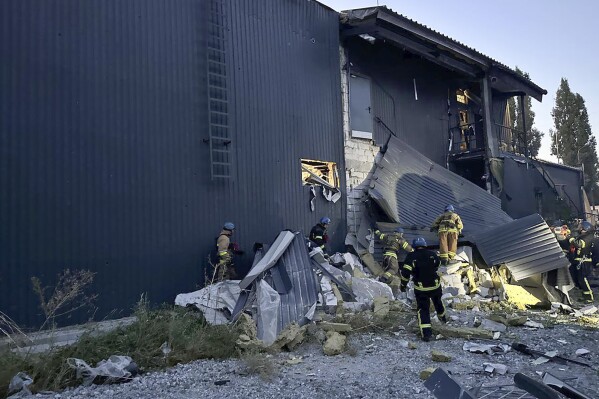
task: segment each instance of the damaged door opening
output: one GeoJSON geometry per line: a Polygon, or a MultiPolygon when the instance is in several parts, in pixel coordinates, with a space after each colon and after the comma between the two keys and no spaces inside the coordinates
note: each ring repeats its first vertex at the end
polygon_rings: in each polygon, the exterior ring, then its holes
{"type": "Polygon", "coordinates": [[[339,178],[336,163],[324,161],[305,159],[301,159],[302,177],[302,183],[305,185],[319,185],[331,189],[338,189],[339,185],[339,178]]]}

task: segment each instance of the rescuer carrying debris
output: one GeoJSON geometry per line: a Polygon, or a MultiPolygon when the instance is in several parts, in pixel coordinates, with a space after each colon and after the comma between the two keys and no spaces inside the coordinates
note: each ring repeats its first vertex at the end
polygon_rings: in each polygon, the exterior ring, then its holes
{"type": "Polygon", "coordinates": [[[587,221],[583,221],[580,225],[579,230],[579,236],[575,238],[570,238],[569,241],[575,249],[574,263],[571,265],[571,269],[575,284],[578,288],[582,290],[583,297],[586,302],[593,302],[594,298],[593,293],[588,280],[592,273],[593,268],[592,257],[593,259],[594,243],[595,239],[591,223],[587,221]]]}
{"type": "Polygon", "coordinates": [[[430,341],[432,337],[432,331],[430,315],[430,301],[432,301],[438,317],[441,322],[446,323],[447,319],[445,313],[445,308],[441,299],[442,293],[442,289],[440,283],[440,278],[437,272],[440,264],[440,260],[436,253],[426,249],[426,240],[422,237],[418,237],[413,240],[412,247],[416,249],[407,255],[401,273],[401,291],[405,292],[411,276],[413,278],[414,288],[414,292],[418,309],[418,320],[422,338],[425,341],[430,341]]]}
{"type": "Polygon", "coordinates": [[[214,282],[218,282],[231,279],[236,279],[237,275],[232,259],[233,254],[243,254],[236,243],[232,243],[230,239],[235,228],[234,224],[230,222],[224,223],[224,225],[222,230],[216,240],[218,260],[215,270],[214,282]]]}
{"type": "Polygon", "coordinates": [[[439,254],[442,264],[446,265],[449,261],[453,261],[456,255],[458,236],[460,235],[463,228],[463,224],[459,215],[455,211],[453,205],[446,205],[444,213],[437,217],[430,230],[431,232],[437,230],[439,238],[439,254]]]}
{"type": "Polygon", "coordinates": [[[381,242],[383,247],[383,268],[385,271],[382,276],[383,281],[387,283],[391,282],[394,276],[399,276],[400,270],[400,265],[398,257],[400,251],[412,252],[414,250],[407,241],[403,238],[404,231],[401,227],[397,227],[394,232],[386,234],[382,233],[378,230],[374,231],[376,236],[381,242]]]}
{"type": "Polygon", "coordinates": [[[328,241],[327,228],[330,223],[330,218],[326,217],[321,217],[320,222],[313,227],[310,232],[309,239],[319,247],[321,248],[324,253],[326,253],[326,244],[328,241]]]}

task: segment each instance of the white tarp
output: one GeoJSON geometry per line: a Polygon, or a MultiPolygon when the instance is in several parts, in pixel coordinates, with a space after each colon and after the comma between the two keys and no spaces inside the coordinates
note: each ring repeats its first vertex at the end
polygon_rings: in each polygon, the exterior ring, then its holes
{"type": "Polygon", "coordinates": [[[226,324],[229,322],[229,318],[235,306],[240,294],[239,280],[229,280],[213,284],[198,291],[187,293],[178,294],[175,300],[176,305],[185,307],[192,305],[202,311],[207,322],[214,325],[226,324]]]}
{"type": "Polygon", "coordinates": [[[278,320],[279,316],[280,298],[279,294],[268,283],[262,279],[257,285],[256,291],[257,307],[257,337],[268,345],[271,345],[276,340],[277,336],[278,320]]]}

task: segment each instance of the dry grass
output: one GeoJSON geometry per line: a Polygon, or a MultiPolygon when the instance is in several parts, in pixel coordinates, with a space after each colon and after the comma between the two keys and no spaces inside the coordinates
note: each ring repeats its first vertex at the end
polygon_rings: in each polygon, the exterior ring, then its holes
{"type": "Polygon", "coordinates": [[[241,357],[244,367],[241,373],[248,375],[259,375],[263,380],[268,381],[272,380],[277,374],[278,370],[271,356],[257,351],[252,351],[248,352],[245,352],[241,357]]]}
{"type": "Polygon", "coordinates": [[[38,277],[31,277],[33,290],[38,297],[40,305],[46,319],[40,329],[44,329],[47,325],[54,329],[56,318],[67,315],[82,309],[93,309],[93,303],[98,295],[90,295],[86,291],[92,283],[94,278],[94,273],[88,270],[76,270],[72,271],[67,269],[57,275],[57,282],[54,287],[42,286],[42,283],[38,277]]]}
{"type": "Polygon", "coordinates": [[[210,326],[200,317],[182,308],[164,307],[158,310],[149,310],[147,302],[141,301],[134,312],[138,320],[133,324],[98,337],[84,335],[75,345],[54,349],[47,353],[40,354],[18,355],[11,352],[0,353],[0,395],[5,393],[11,378],[19,371],[26,371],[33,379],[32,391],[57,390],[78,384],[74,371],[66,363],[67,358],[80,358],[93,366],[98,362],[113,355],[127,355],[132,357],[142,371],[161,369],[179,363],[184,363],[199,359],[236,357],[235,344],[238,334],[234,329],[228,326],[210,326]],[[166,358],[161,348],[165,341],[170,346],[171,351],[166,358]]]}

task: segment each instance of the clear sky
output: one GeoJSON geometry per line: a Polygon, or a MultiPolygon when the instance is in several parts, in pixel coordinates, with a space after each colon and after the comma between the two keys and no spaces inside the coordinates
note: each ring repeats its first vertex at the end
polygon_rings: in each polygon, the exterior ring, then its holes
{"type": "MultiPolygon", "coordinates": [[[[533,109],[536,114],[535,126],[545,134],[539,157],[548,160],[557,160],[550,153],[549,129],[553,127],[551,112],[561,77],[567,78],[573,91],[581,94],[586,101],[594,134],[599,133],[599,19],[599,0],[488,0],[463,3],[439,0],[381,0],[378,5],[386,5],[393,10],[465,44],[513,68],[517,66],[530,74],[532,81],[548,91],[541,104],[533,99],[533,109]]],[[[336,10],[369,7],[377,4],[377,0],[319,0],[336,10]]]]}

